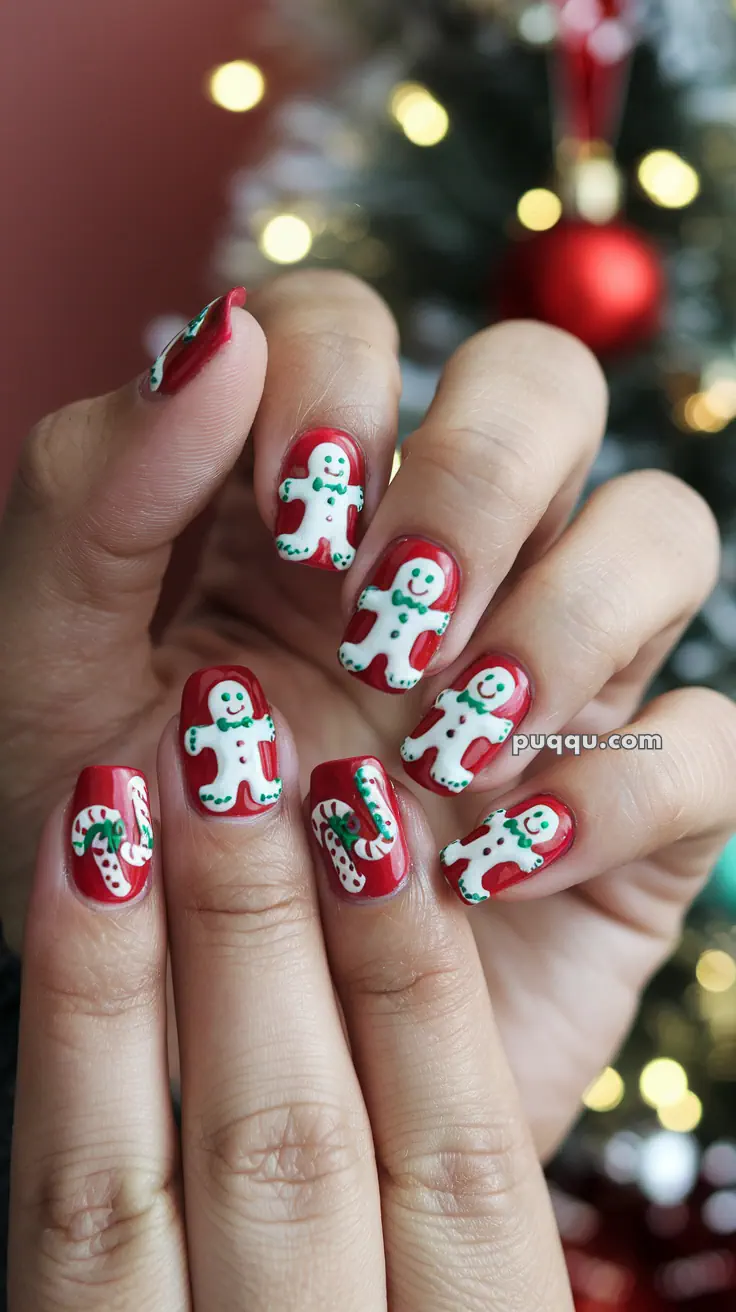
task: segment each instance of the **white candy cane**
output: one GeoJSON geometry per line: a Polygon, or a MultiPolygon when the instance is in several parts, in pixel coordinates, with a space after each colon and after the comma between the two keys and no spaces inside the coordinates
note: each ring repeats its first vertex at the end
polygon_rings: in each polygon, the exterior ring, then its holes
{"type": "Polygon", "coordinates": [[[76,816],[72,826],[72,846],[77,855],[83,856],[88,847],[87,836],[89,828],[100,826],[89,847],[104,883],[113,896],[122,899],[130,894],[132,886],[124,873],[118,855],[129,865],[140,867],[151,859],[153,848],[153,833],[145,783],[141,777],[134,776],[128,786],[141,841],[135,845],[127,841],[119,841],[125,833],[125,823],[119,811],[98,804],[85,808],[76,816]]]}
{"type": "MultiPolygon", "coordinates": [[[[358,871],[341,836],[342,833],[355,834],[359,827],[359,820],[354,810],[340,799],[328,799],[317,806],[312,813],[312,826],[318,842],[328,852],[334,870],[344,888],[350,893],[358,893],[365,887],[366,877],[358,871]]],[[[395,818],[387,807],[379,790],[369,779],[366,769],[362,766],[355,775],[355,782],[365,800],[380,836],[374,839],[357,838],[353,846],[356,857],[364,861],[375,862],[390,853],[396,841],[397,829],[395,818]]]]}

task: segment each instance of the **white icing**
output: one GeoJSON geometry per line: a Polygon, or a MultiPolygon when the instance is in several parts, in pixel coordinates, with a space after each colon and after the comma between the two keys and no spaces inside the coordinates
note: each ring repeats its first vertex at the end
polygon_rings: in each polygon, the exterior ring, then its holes
{"type": "MultiPolygon", "coordinates": [[[[356,832],[359,823],[357,815],[350,806],[340,799],[327,799],[312,810],[312,825],[317,841],[327,852],[336,875],[348,893],[356,894],[362,891],[367,877],[357,869],[348,849],[331,823],[336,820],[352,826],[348,832],[356,832]]],[[[356,773],[355,782],[376,821],[380,837],[373,839],[358,838],[352,846],[352,852],[360,861],[374,862],[389,854],[394,846],[398,833],[396,817],[386,802],[375,775],[370,768],[362,767],[356,773]],[[388,837],[381,833],[381,828],[390,832],[388,837]]]]}
{"type": "MultiPolygon", "coordinates": [[[[116,852],[107,834],[102,832],[95,835],[89,847],[104,883],[113,896],[120,899],[127,897],[133,888],[124,871],[121,862],[136,867],[142,867],[150,861],[153,850],[153,833],[145,781],[139,776],[135,776],[129,781],[128,788],[136,818],[139,842],[132,844],[127,838],[120,843],[116,852]]],[[[109,807],[93,805],[80,811],[72,823],[72,846],[76,854],[81,857],[85,852],[85,837],[91,826],[100,824],[106,826],[108,834],[113,827],[124,833],[125,826],[120,812],[109,807]]]]}
{"type": "MultiPolygon", "coordinates": [[[[446,867],[465,859],[469,862],[458,882],[458,889],[464,899],[472,904],[487,900],[490,895],[483,885],[483,878],[490,870],[503,863],[514,862],[522,872],[529,874],[544,864],[544,857],[535,851],[533,846],[522,846],[518,837],[505,827],[507,811],[499,808],[484,819],[482,833],[471,842],[453,841],[440,854],[441,864],[446,867]]],[[[544,804],[530,807],[515,818],[517,826],[533,841],[546,843],[556,834],[560,818],[552,808],[544,804]]]]}
{"type": "Polygon", "coordinates": [[[346,570],[353,562],[356,553],[347,536],[349,511],[352,505],[361,511],[364,501],[363,487],[350,484],[350,465],[347,455],[336,443],[324,442],[314,448],[309,458],[307,476],[303,478],[286,478],[279,487],[279,496],[283,502],[301,501],[305,508],[302,521],[296,532],[279,534],[276,544],[279,553],[284,559],[305,560],[315,555],[323,538],[328,541],[333,565],[340,570],[346,570]]]}
{"type": "Polygon", "coordinates": [[[474,775],[462,766],[462,759],[469,747],[478,739],[485,739],[495,745],[504,743],[513,729],[513,721],[497,716],[494,712],[507,703],[516,690],[516,683],[511,673],[502,666],[484,668],[471,679],[460,692],[451,689],[443,690],[435,700],[434,708],[442,711],[442,717],[420,737],[407,737],[401,745],[401,757],[407,762],[417,761],[432,748],[438,749],[430,770],[431,777],[437,784],[459,793],[472,782],[474,775]],[[467,692],[474,702],[483,704],[483,713],[460,697],[467,692]]]}
{"type": "Polygon", "coordinates": [[[259,743],[275,741],[275,727],[270,714],[256,720],[251,698],[243,685],[234,680],[223,680],[213,687],[208,697],[208,709],[213,722],[209,725],[193,726],[186,730],[184,737],[186,752],[193,757],[199,755],[203,749],[210,748],[216,753],[217,773],[213,782],[200,787],[199,794],[202,804],[213,813],[233,810],[237,802],[240,784],[245,781],[254,804],[265,805],[277,802],[282,790],[281,779],[268,780],[264,774],[259,743]]]}
{"type": "Polygon", "coordinates": [[[159,390],[164,376],[167,357],[173,348],[179,341],[186,342],[193,340],[199,333],[210,309],[214,306],[219,298],[214,299],[180,332],[170,341],[151,366],[149,377],[149,386],[152,393],[159,390]]]}
{"type": "Polygon", "coordinates": [[[375,612],[376,619],[368,635],[358,643],[346,642],[339,648],[338,657],[344,668],[359,672],[365,670],[377,655],[387,656],[385,676],[387,684],[391,687],[408,689],[414,687],[422,677],[422,671],[412,666],[410,656],[415,641],[420,634],[428,630],[443,635],[452,613],[430,609],[445,589],[446,583],[442,568],[433,560],[415,556],[399,567],[390,587],[384,591],[370,585],[359,598],[358,609],[375,612]],[[394,602],[395,593],[410,597],[422,606],[424,614],[417,608],[394,602]]]}

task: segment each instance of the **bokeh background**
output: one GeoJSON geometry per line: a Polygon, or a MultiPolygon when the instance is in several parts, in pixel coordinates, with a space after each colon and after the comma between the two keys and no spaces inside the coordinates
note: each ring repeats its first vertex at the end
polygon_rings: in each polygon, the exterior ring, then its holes
{"type": "MultiPolygon", "coordinates": [[[[198,0],[132,0],[114,10],[78,0],[72,15],[47,0],[25,0],[24,8],[0,13],[0,159],[6,184],[0,224],[4,255],[2,491],[23,433],[34,419],[74,397],[111,388],[141,368],[205,300],[237,281],[252,287],[286,266],[343,267],[375,283],[392,305],[401,326],[404,382],[402,434],[412,429],[431,399],[444,360],[468,334],[507,314],[535,315],[571,329],[599,354],[609,377],[612,402],[608,433],[590,485],[637,466],[669,468],[701,490],[718,516],[724,539],[724,568],[717,588],[660,676],[658,688],[703,681],[734,697],[736,678],[736,2],[726,0],[208,0],[206,18],[198,0]]],[[[579,1312],[723,1312],[736,1307],[736,846],[730,844],[689,921],[677,951],[649,989],[632,1036],[584,1097],[580,1121],[549,1173],[579,1312]]],[[[11,1057],[17,974],[0,978],[11,1057]]]]}

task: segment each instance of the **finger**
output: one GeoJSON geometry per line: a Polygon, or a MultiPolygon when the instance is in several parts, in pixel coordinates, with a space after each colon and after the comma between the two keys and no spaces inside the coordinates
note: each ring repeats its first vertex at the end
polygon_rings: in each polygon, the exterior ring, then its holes
{"type": "MultiPolygon", "coordinates": [[[[152,371],[156,393],[136,382],[106,397],[75,404],[40,422],[25,444],[12,497],[0,534],[0,607],[5,632],[14,635],[4,659],[0,712],[7,734],[35,760],[38,724],[43,723],[53,737],[53,773],[39,761],[33,799],[42,815],[76,775],[80,754],[99,755],[102,724],[109,743],[156,702],[162,692],[151,662],[149,630],[174,537],[198,514],[238,458],[262,392],[266,352],[262,330],[241,308],[242,288],[217,302],[198,319],[152,371]],[[54,669],[54,681],[27,678],[28,669],[54,669]],[[86,738],[80,728],[79,705],[85,705],[86,738]]],[[[3,910],[6,927],[17,918],[25,884],[17,878],[5,892],[3,910]]],[[[20,825],[9,856],[9,869],[23,864],[26,827],[20,825]]],[[[36,812],[24,819],[31,830],[37,823],[36,812]]],[[[9,797],[15,794],[12,778],[6,784],[9,797]]]]}
{"type": "Polygon", "coordinates": [[[668,645],[696,613],[717,578],[719,551],[717,526],[706,503],[684,483],[656,470],[626,476],[603,486],[592,496],[574,522],[541,560],[528,569],[475,636],[459,671],[436,697],[432,709],[401,745],[407,772],[422,785],[444,795],[501,784],[527,768],[544,736],[567,728],[596,732],[613,727],[610,716],[632,714],[668,645]],[[524,721],[524,734],[514,733],[524,721]],[[494,770],[488,768],[503,753],[494,770]]]}
{"type": "Polygon", "coordinates": [[[378,1193],[367,1117],[348,1052],[327,967],[298,795],[296,754],[283,727],[277,733],[285,790],[275,801],[271,762],[260,751],[274,746],[263,694],[248,670],[232,667],[192,675],[183,694],[178,758],[171,731],[163,738],[160,767],[167,895],[175,996],[182,1059],[183,1157],[195,1304],[211,1311],[297,1312],[357,1306],[370,1312],[386,1306],[378,1193]],[[240,691],[246,712],[228,716],[240,691]]]}
{"type": "Polygon", "coordinates": [[[354,576],[368,584],[348,625],[339,656],[344,667],[372,686],[391,693],[413,688],[434,656],[447,626],[452,622],[442,650],[442,669],[461,654],[489,602],[523,550],[532,551],[560,531],[600,440],[605,413],[605,388],[600,370],[590,353],[573,339],[551,328],[516,322],[489,329],[464,345],[448,364],[435,399],[421,428],[404,444],[402,465],[361,547],[354,576]]]}
{"type": "Polygon", "coordinates": [[[102,1307],[189,1309],[188,1283],[177,1184],[178,1165],[166,1061],[164,992],[166,947],[163,901],[155,879],[150,884],[151,849],[138,826],[147,811],[145,782],[135,770],[97,766],[82,773],[71,806],[53,815],[41,844],[26,936],[12,1166],[9,1295],[12,1312],[81,1312],[102,1307]],[[130,890],[112,889],[116,875],[130,890]]]}
{"type": "Polygon", "coordinates": [[[526,783],[498,801],[469,836],[448,845],[440,856],[447,879],[466,902],[476,903],[500,894],[513,898],[540,897],[586,883],[586,896],[596,896],[597,880],[604,875],[608,910],[628,923],[643,913],[654,921],[652,929],[668,938],[736,823],[736,787],[733,765],[736,736],[736,711],[729,700],[704,688],[673,691],[654,701],[628,727],[600,739],[596,748],[545,767],[535,776],[532,796],[526,783]]]}
{"type": "Polygon", "coordinates": [[[274,529],[277,550],[284,559],[334,571],[343,571],[352,565],[359,536],[359,522],[371,520],[388,481],[396,442],[400,380],[397,356],[397,330],[387,307],[372,289],[345,273],[296,273],[277,279],[253,298],[254,310],[269,339],[269,365],[264,394],[254,430],[256,452],[255,479],[256,498],[265,523],[274,529]]]}
{"type": "Polygon", "coordinates": [[[370,1116],[380,1176],[389,1296],[391,1312],[447,1312],[451,1308],[531,1306],[569,1312],[571,1299],[547,1191],[497,1035],[481,966],[464,915],[430,880],[431,838],[415,804],[401,805],[380,763],[372,758],[358,758],[319,765],[312,775],[310,805],[326,874],[321,886],[325,932],[333,974],[342,1002],[355,1061],[370,1116]],[[415,860],[389,901],[367,895],[374,884],[373,867],[389,861],[402,843],[415,860]],[[347,860],[366,883],[354,894],[344,876],[347,860]],[[338,842],[334,815],[347,821],[338,842]]]}

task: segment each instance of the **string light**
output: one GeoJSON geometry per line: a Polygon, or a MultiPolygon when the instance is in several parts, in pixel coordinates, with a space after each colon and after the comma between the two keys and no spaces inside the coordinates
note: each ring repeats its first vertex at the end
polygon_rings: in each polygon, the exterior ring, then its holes
{"type": "Polygon", "coordinates": [[[728,991],[736,981],[736,961],[725,951],[714,949],[703,951],[698,961],[696,968],[696,977],[701,987],[708,992],[719,993],[728,991]]]}
{"type": "Polygon", "coordinates": [[[642,1098],[650,1106],[657,1109],[674,1106],[683,1099],[688,1089],[687,1075],[681,1064],[669,1058],[658,1058],[649,1062],[643,1069],[640,1076],[639,1087],[642,1098]]]}
{"type": "Polygon", "coordinates": [[[694,432],[711,433],[716,433],[721,431],[728,425],[729,419],[711,409],[709,392],[698,392],[685,399],[677,411],[677,417],[684,427],[694,432]]]}
{"type": "Polygon", "coordinates": [[[637,170],[637,174],[640,185],[649,198],[658,205],[665,208],[683,208],[694,201],[700,190],[700,179],[695,169],[678,155],[670,150],[655,150],[642,157],[637,170]]]}
{"type": "Polygon", "coordinates": [[[264,97],[266,84],[263,73],[256,65],[248,61],[236,60],[217,67],[209,75],[209,94],[214,103],[231,112],[245,112],[255,107],[264,97]]]}
{"type": "Polygon", "coordinates": [[[392,116],[413,144],[425,147],[436,145],[446,136],[449,130],[449,117],[446,110],[427,88],[418,83],[401,83],[392,92],[389,107],[392,116]]]}
{"type": "Polygon", "coordinates": [[[658,1120],[664,1129],[680,1133],[690,1133],[696,1128],[702,1119],[703,1111],[702,1103],[696,1094],[689,1090],[675,1104],[659,1106],[657,1110],[658,1120]]]}
{"type": "Polygon", "coordinates": [[[606,1067],[585,1092],[582,1099],[584,1106],[594,1112],[605,1112],[615,1109],[622,1101],[625,1091],[624,1081],[618,1072],[612,1067],[606,1067]]]}
{"type": "Polygon", "coordinates": [[[307,222],[301,217],[291,214],[281,214],[270,219],[263,229],[258,243],[261,251],[272,262],[285,265],[299,262],[309,253],[313,242],[313,234],[307,222]]]}
{"type": "Polygon", "coordinates": [[[520,199],[517,206],[517,215],[520,222],[527,229],[538,232],[549,230],[556,225],[562,214],[562,204],[559,197],[553,192],[547,189],[537,188],[525,193],[520,199]]]}

